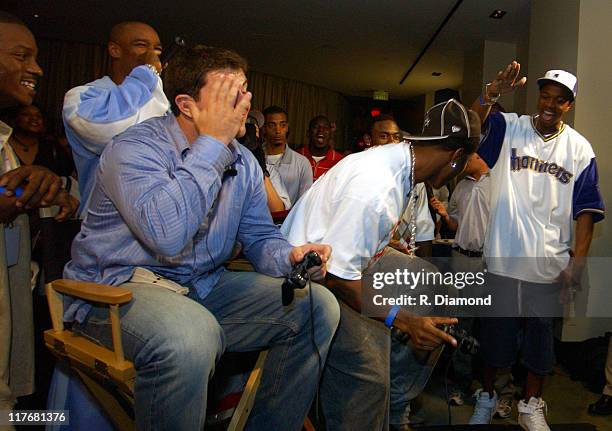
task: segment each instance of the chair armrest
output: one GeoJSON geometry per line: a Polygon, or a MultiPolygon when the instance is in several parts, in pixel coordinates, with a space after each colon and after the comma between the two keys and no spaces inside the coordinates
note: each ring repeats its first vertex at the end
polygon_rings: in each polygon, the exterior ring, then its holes
{"type": "Polygon", "coordinates": [[[128,302],[132,299],[132,294],[129,290],[117,287],[87,282],[64,279],[60,279],[47,284],[47,296],[54,332],[60,332],[64,331],[63,319],[63,307],[61,294],[69,295],[89,301],[106,304],[109,306],[109,315],[111,322],[111,328],[115,360],[120,364],[124,362],[124,354],[121,339],[120,325],[119,306],[128,302]]]}
{"type": "Polygon", "coordinates": [[[64,279],[52,281],[52,288],[58,292],[83,299],[89,301],[112,305],[116,304],[120,305],[131,301],[132,297],[132,293],[128,290],[123,288],[89,282],[64,279]]]}

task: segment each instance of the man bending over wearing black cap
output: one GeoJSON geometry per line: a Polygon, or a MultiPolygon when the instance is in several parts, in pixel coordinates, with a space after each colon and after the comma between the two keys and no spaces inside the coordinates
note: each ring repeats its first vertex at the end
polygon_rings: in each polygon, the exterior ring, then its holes
{"type": "Polygon", "coordinates": [[[456,319],[443,317],[420,317],[399,306],[380,306],[376,313],[383,317],[366,318],[366,308],[371,309],[372,303],[365,293],[368,289],[362,278],[374,271],[393,272],[400,267],[418,271],[430,265],[416,257],[400,253],[387,246],[406,207],[415,205],[412,191],[415,184],[429,180],[434,187],[441,186],[456,176],[464,169],[468,156],[477,150],[481,123],[475,115],[453,99],[429,109],[425,119],[423,134],[408,142],[381,146],[344,158],[311,187],[292,210],[281,229],[290,243],[324,242],[332,246],[334,253],[328,262],[326,285],[341,301],[341,322],[330,349],[320,388],[320,397],[326,428],[330,430],[385,430],[388,423],[390,328],[394,327],[409,335],[415,349],[432,350],[443,342],[455,345],[456,341],[440,329],[439,325],[456,323],[456,319]]]}

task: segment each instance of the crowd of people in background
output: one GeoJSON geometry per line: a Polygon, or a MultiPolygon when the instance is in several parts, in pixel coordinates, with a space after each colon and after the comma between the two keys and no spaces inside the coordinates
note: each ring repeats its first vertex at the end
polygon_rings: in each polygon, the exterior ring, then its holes
{"type": "MultiPolygon", "coordinates": [[[[47,117],[33,102],[43,72],[36,62],[37,49],[34,36],[18,18],[0,11],[0,84],[2,154],[0,216],[4,233],[0,239],[0,410],[11,410],[19,397],[33,393],[33,334],[31,288],[41,283],[31,262],[39,259],[40,219],[51,217],[58,224],[70,219],[82,221],[63,274],[65,278],[121,286],[131,291],[135,301],[121,311],[124,350],[136,367],[135,419],[138,429],[201,429],[206,419],[207,385],[223,352],[270,349],[248,428],[299,430],[315,398],[321,405],[321,426],[330,429],[406,430],[413,420],[410,403],[422,391],[431,371],[422,365],[420,356],[457,341],[442,328],[453,325],[479,335],[484,361],[480,376],[472,372],[471,355],[453,355],[454,378],[448,402],[463,406],[480,378],[471,424],[489,424],[494,416],[510,417],[513,401],[500,395],[497,372],[520,361],[526,369],[523,395],[517,405],[519,425],[528,430],[548,430],[542,383],[554,365],[552,316],[535,309],[528,317],[500,312],[506,318],[443,316],[398,305],[386,307],[381,316],[364,314],[365,277],[398,268],[429,272],[438,270],[428,261],[442,228],[453,235],[452,256],[469,259],[470,271],[481,271],[486,261],[494,284],[508,286],[508,301],[521,311],[523,297],[579,284],[595,224],[604,217],[604,205],[598,188],[596,159],[589,142],[561,120],[576,98],[576,76],[554,69],[538,81],[540,92],[536,116],[503,113],[496,100],[524,86],[519,64],[513,61],[488,84],[471,108],[452,98],[428,109],[422,132],[403,132],[391,113],[374,116],[353,149],[335,141],[336,120],[321,113],[310,120],[306,136],[292,136],[287,107],[271,105],[260,111],[250,110],[252,97],[246,78],[248,62],[235,51],[200,45],[182,48],[162,66],[160,37],[150,25],[126,21],[112,27],[108,40],[109,75],[67,91],[62,111],[65,134],[49,134],[47,117]],[[312,287],[286,308],[280,301],[282,278],[312,251],[323,261],[310,270],[312,287]],[[527,269],[489,258],[544,255],[563,256],[562,263],[551,269],[534,260],[527,269]],[[227,272],[224,265],[240,253],[251,262],[254,272],[227,272]],[[570,256],[571,219],[576,220],[576,243],[570,256]],[[553,201],[552,205],[532,207],[534,196],[553,201]],[[287,216],[280,230],[270,215],[287,216]],[[410,336],[409,345],[398,333],[410,336]]],[[[103,345],[110,345],[106,311],[91,302],[69,297],[63,319],[103,345]]],[[[607,386],[600,400],[588,408],[592,414],[612,414],[612,393],[607,386]]],[[[612,378],[611,352],[606,375],[612,378]]]]}

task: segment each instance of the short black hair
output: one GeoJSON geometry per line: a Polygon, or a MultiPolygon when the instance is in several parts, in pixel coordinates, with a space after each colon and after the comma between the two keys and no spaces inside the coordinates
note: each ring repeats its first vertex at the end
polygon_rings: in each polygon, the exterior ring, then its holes
{"type": "Polygon", "coordinates": [[[308,128],[311,129],[315,126],[318,120],[324,120],[328,123],[331,124],[330,120],[325,116],[323,115],[318,115],[316,116],[310,120],[308,128]]]}
{"type": "Polygon", "coordinates": [[[12,24],[16,24],[24,26],[26,26],[24,22],[14,15],[11,14],[5,11],[0,10],[0,23],[12,24]]]}
{"type": "Polygon", "coordinates": [[[569,100],[572,104],[575,100],[573,92],[570,89],[563,85],[555,81],[551,80],[541,80],[539,84],[539,90],[541,91],[544,86],[549,84],[554,85],[562,89],[567,100],[569,100]]]}
{"type": "Polygon", "coordinates": [[[392,121],[397,123],[393,115],[387,114],[380,114],[371,118],[368,124],[367,133],[371,136],[374,125],[379,122],[388,121],[392,121]]]}
{"type": "Polygon", "coordinates": [[[275,105],[273,105],[266,107],[262,112],[264,115],[264,117],[268,115],[274,114],[278,114],[283,113],[288,119],[288,114],[286,110],[279,106],[275,105]]]}

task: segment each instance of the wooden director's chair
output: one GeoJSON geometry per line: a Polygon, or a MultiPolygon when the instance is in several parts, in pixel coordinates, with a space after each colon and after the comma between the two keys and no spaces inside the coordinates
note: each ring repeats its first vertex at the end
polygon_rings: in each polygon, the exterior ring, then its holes
{"type": "MultiPolygon", "coordinates": [[[[53,328],[44,332],[45,344],[59,360],[67,362],[102,408],[116,428],[121,431],[131,431],[135,429],[133,408],[135,373],[133,363],[125,359],[121,339],[119,307],[131,301],[132,295],[130,291],[123,288],[86,282],[63,279],[57,279],[45,285],[48,304],[53,328]],[[63,295],[68,295],[88,301],[106,305],[109,307],[113,345],[112,351],[66,328],[63,323],[63,295]]],[[[243,429],[253,406],[268,351],[264,350],[259,353],[226,431],[238,431],[243,429]]],[[[227,269],[235,271],[254,271],[253,265],[244,258],[238,258],[228,262],[227,269]]],[[[287,215],[287,211],[272,214],[275,223],[280,224],[287,215]]],[[[306,431],[315,431],[307,417],[303,426],[306,431]]]]}
{"type": "MultiPolygon", "coordinates": [[[[125,359],[121,339],[119,307],[131,301],[132,295],[129,290],[118,287],[63,279],[59,279],[47,284],[46,291],[53,328],[44,332],[45,344],[58,359],[67,362],[78,375],[87,389],[100,405],[116,428],[121,431],[130,431],[135,429],[133,409],[135,373],[133,363],[125,359]],[[63,313],[63,295],[69,295],[93,302],[108,305],[112,330],[113,349],[112,351],[64,327],[62,319],[63,313]]],[[[227,430],[236,431],[243,429],[253,406],[268,350],[260,352],[254,367],[249,376],[241,397],[235,409],[227,430]]],[[[243,271],[249,267],[248,263],[240,262],[243,271]]]]}

